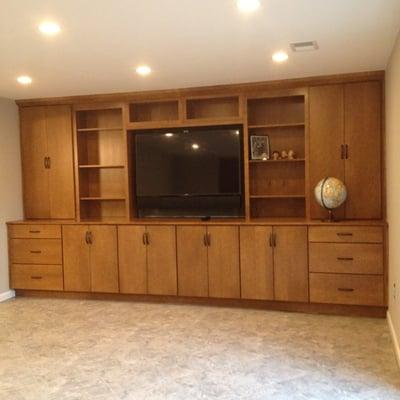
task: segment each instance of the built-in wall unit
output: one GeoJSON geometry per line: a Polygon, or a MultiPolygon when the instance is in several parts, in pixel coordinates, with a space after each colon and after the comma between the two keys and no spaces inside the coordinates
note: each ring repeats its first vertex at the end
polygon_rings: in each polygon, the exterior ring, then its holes
{"type": "Polygon", "coordinates": [[[37,296],[120,299],[232,305],[259,308],[359,315],[384,316],[387,308],[387,265],[385,209],[385,182],[383,178],[383,71],[322,77],[187,89],[38,99],[17,101],[20,112],[25,219],[8,223],[11,286],[19,296],[37,296]],[[347,200],[334,213],[335,222],[329,221],[329,212],[316,201],[315,186],[326,177],[337,177],[347,186],[347,200]]]}

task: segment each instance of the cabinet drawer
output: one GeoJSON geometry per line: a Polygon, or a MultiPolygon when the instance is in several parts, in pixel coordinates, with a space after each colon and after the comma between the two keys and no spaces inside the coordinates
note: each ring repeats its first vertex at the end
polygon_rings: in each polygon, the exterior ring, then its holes
{"type": "Polygon", "coordinates": [[[62,248],[60,239],[10,239],[10,248],[11,262],[19,264],[62,264],[62,248]]]}
{"type": "Polygon", "coordinates": [[[326,242],[349,243],[383,243],[383,231],[382,227],[366,227],[344,226],[332,226],[328,227],[309,227],[309,242],[326,242]]]}
{"type": "Polygon", "coordinates": [[[63,274],[61,265],[40,265],[18,264],[12,264],[11,269],[11,288],[18,289],[47,290],[63,290],[63,274]]]}
{"type": "Polygon", "coordinates": [[[309,243],[309,268],[310,272],[327,272],[336,273],[359,274],[383,274],[383,244],[356,244],[334,243],[309,243]]]}
{"type": "Polygon", "coordinates": [[[9,225],[9,234],[10,238],[48,238],[52,239],[53,238],[58,239],[56,238],[61,238],[61,225],[40,225],[36,224],[32,225],[27,224],[21,225],[9,225]]]}
{"type": "Polygon", "coordinates": [[[384,287],[383,276],[369,275],[332,274],[310,273],[310,301],[313,303],[325,303],[340,304],[359,305],[384,306],[384,287]]]}

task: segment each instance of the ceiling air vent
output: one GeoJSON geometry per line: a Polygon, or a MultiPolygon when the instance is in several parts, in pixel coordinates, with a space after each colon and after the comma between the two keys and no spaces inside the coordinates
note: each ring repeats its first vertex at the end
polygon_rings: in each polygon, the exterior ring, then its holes
{"type": "Polygon", "coordinates": [[[301,42],[291,43],[290,46],[293,52],[297,52],[312,51],[316,50],[319,48],[317,42],[315,41],[303,41],[305,42],[301,42]]]}

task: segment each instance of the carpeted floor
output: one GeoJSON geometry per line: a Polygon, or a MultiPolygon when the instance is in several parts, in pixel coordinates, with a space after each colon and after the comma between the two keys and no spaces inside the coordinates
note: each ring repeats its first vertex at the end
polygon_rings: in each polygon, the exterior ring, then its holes
{"type": "Polygon", "coordinates": [[[18,298],[0,304],[0,399],[47,400],[95,399],[104,400],[129,399],[139,400],[184,399],[258,400],[262,399],[285,400],[383,400],[400,399],[400,372],[397,366],[386,320],[376,319],[322,316],[254,310],[117,302],[18,298]]]}

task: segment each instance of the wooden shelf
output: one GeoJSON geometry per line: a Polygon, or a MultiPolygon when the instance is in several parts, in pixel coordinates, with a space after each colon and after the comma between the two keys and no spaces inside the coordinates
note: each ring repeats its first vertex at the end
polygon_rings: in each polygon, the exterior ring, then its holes
{"type": "Polygon", "coordinates": [[[249,160],[249,163],[253,164],[261,164],[266,163],[264,164],[279,163],[300,163],[305,162],[305,159],[303,158],[300,158],[296,159],[290,159],[268,160],[249,160]]]}
{"type": "Polygon", "coordinates": [[[250,199],[303,199],[307,196],[303,195],[250,195],[250,199]]]}
{"type": "Polygon", "coordinates": [[[126,167],[123,165],[108,165],[94,164],[91,164],[87,165],[79,165],[79,168],[82,169],[121,169],[126,167]]]}
{"type": "Polygon", "coordinates": [[[273,124],[253,125],[249,125],[248,128],[251,129],[266,129],[281,128],[300,127],[304,127],[306,123],[302,122],[298,122],[300,123],[289,123],[277,124],[273,124]]]}
{"type": "Polygon", "coordinates": [[[88,132],[88,133],[92,132],[105,131],[119,131],[125,129],[122,127],[98,127],[96,128],[87,128],[77,129],[77,132],[81,132],[83,133],[88,132]]]}
{"type": "Polygon", "coordinates": [[[81,197],[80,200],[83,201],[124,201],[127,199],[124,197],[116,197],[110,196],[112,197],[81,197]]]}

